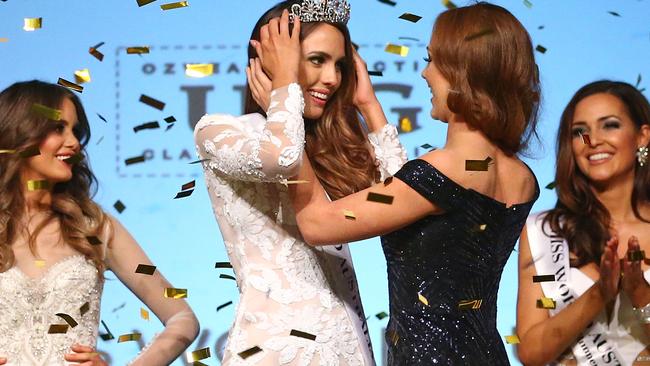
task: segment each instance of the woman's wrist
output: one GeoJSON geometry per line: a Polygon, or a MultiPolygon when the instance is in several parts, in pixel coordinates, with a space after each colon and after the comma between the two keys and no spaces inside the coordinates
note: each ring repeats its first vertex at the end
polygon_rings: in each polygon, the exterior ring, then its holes
{"type": "Polygon", "coordinates": [[[385,115],[381,106],[378,101],[361,106],[357,106],[357,110],[358,109],[371,132],[378,131],[382,129],[387,123],[385,115]]]}
{"type": "Polygon", "coordinates": [[[646,282],[636,288],[633,292],[629,294],[630,300],[634,308],[641,308],[646,306],[650,304],[650,287],[646,282]]]}

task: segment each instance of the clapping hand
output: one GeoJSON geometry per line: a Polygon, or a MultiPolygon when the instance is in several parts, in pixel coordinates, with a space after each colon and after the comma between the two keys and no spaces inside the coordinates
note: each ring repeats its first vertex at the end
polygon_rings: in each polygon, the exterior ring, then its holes
{"type": "Polygon", "coordinates": [[[101,357],[94,348],[77,344],[76,344],[71,347],[71,350],[75,353],[67,354],[65,356],[65,360],[71,362],[75,362],[82,366],[109,366],[101,357]]]}
{"type": "Polygon", "coordinates": [[[622,287],[632,302],[634,307],[640,307],[644,306],[650,302],[650,285],[645,281],[641,267],[642,259],[634,260],[631,261],[630,254],[640,251],[639,240],[633,236],[628,239],[628,247],[626,256],[623,261],[623,269],[622,287]]]}
{"type": "Polygon", "coordinates": [[[617,296],[619,289],[621,266],[617,252],[618,244],[618,239],[616,236],[608,240],[601,258],[600,269],[600,277],[598,281],[603,299],[607,303],[609,302],[617,296]]]}

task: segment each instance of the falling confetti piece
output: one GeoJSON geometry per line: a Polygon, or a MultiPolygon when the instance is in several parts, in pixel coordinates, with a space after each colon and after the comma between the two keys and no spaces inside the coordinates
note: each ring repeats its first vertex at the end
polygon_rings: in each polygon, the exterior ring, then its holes
{"type": "Polygon", "coordinates": [[[410,119],[408,117],[404,117],[404,118],[400,120],[400,128],[401,132],[403,132],[408,133],[413,131],[412,123],[410,119]]]}
{"type": "Polygon", "coordinates": [[[147,46],[136,46],[134,47],[127,47],[126,51],[128,55],[129,54],[146,54],[150,53],[150,48],[147,46]]]}
{"type": "Polygon", "coordinates": [[[136,267],[135,273],[149,275],[153,275],[156,269],[156,266],[152,265],[142,264],[138,264],[137,269],[136,267]]]}
{"type": "Polygon", "coordinates": [[[385,52],[386,52],[398,55],[402,57],[406,57],[408,55],[409,51],[409,47],[405,46],[397,45],[389,43],[385,48],[385,52]]]}
{"type": "Polygon", "coordinates": [[[389,177],[388,177],[384,180],[383,185],[386,186],[390,185],[393,181],[394,178],[391,176],[389,177]]]}
{"type": "Polygon", "coordinates": [[[210,159],[199,159],[201,160],[196,160],[189,163],[187,164],[194,165],[192,164],[197,164],[205,162],[210,161],[210,159]]]}
{"type": "Polygon", "coordinates": [[[196,184],[195,180],[193,180],[189,182],[182,185],[181,190],[186,190],[195,188],[195,184],[196,184]]]}
{"type": "Polygon", "coordinates": [[[106,331],[106,333],[104,334],[100,334],[100,337],[103,339],[101,340],[108,341],[114,339],[114,337],[110,330],[108,328],[106,324],[102,319],[101,322],[101,323],[104,328],[106,331]]]}
{"type": "Polygon", "coordinates": [[[75,79],[76,84],[81,84],[91,82],[91,78],[89,69],[85,68],[87,69],[76,70],[74,73],[75,79]]]}
{"type": "Polygon", "coordinates": [[[3,37],[1,38],[0,39],[0,43],[5,43],[9,41],[9,39],[7,38],[3,37]]]}
{"type": "Polygon", "coordinates": [[[484,29],[480,31],[469,35],[464,38],[464,41],[472,41],[487,35],[494,33],[494,30],[492,29],[484,29]]]}
{"type": "Polygon", "coordinates": [[[417,23],[423,17],[410,13],[407,12],[398,17],[401,19],[406,20],[415,23],[417,23]]]}
{"type": "Polygon", "coordinates": [[[380,320],[384,319],[384,318],[388,317],[388,314],[387,313],[382,311],[382,312],[376,314],[375,317],[380,320]]]}
{"type": "Polygon", "coordinates": [[[34,103],[31,107],[31,111],[37,114],[50,120],[57,121],[61,120],[61,110],[56,109],[48,107],[44,105],[38,103],[34,103]]]}
{"type": "Polygon", "coordinates": [[[545,189],[551,190],[555,189],[556,185],[556,182],[551,182],[545,186],[545,189]]]}
{"type": "Polygon", "coordinates": [[[34,31],[37,29],[41,29],[42,27],[42,19],[43,18],[40,17],[36,18],[24,18],[24,23],[23,30],[28,31],[34,31]]]}
{"type": "Polygon", "coordinates": [[[82,153],[77,153],[66,160],[66,163],[70,165],[73,165],[78,163],[82,161],[85,157],[82,153]]]}
{"type": "Polygon", "coordinates": [[[546,309],[555,309],[556,307],[556,303],[553,299],[545,297],[536,300],[536,306],[537,308],[546,309]]]}
{"type": "Polygon", "coordinates": [[[635,86],[637,88],[639,87],[642,80],[642,75],[640,74],[638,74],[637,80],[635,86]]]}
{"type": "Polygon", "coordinates": [[[210,76],[214,74],[214,64],[210,63],[204,64],[186,64],[185,71],[185,76],[193,78],[202,78],[210,76]]]}
{"type": "Polygon", "coordinates": [[[78,324],[70,315],[63,313],[56,313],[55,315],[60,317],[61,318],[72,328],[76,327],[78,324]]]}
{"type": "Polygon", "coordinates": [[[537,45],[535,49],[537,51],[543,54],[545,54],[547,50],[547,48],[545,48],[545,47],[541,45],[537,45]]]}
{"type": "Polygon", "coordinates": [[[165,117],[164,121],[169,124],[169,123],[173,123],[177,121],[174,116],[170,116],[166,118],[165,117]]]}
{"type": "Polygon", "coordinates": [[[51,188],[51,185],[49,181],[43,180],[29,180],[28,179],[27,184],[28,191],[45,190],[51,188]]]}
{"type": "Polygon", "coordinates": [[[150,320],[149,311],[143,308],[140,308],[140,317],[145,320],[148,321],[150,320]]]}
{"type": "Polygon", "coordinates": [[[180,2],[169,3],[161,5],[161,9],[165,11],[175,9],[189,6],[188,2],[186,1],[178,1],[180,2]]]}
{"type": "Polygon", "coordinates": [[[165,288],[164,293],[164,297],[176,299],[187,298],[188,294],[188,293],[187,289],[175,288],[165,288]]]}
{"type": "Polygon", "coordinates": [[[16,152],[16,150],[10,149],[6,149],[4,150],[0,150],[0,154],[15,154],[16,152]]]}
{"type": "Polygon", "coordinates": [[[645,251],[643,250],[634,250],[636,251],[631,251],[627,253],[627,260],[631,262],[642,261],[645,259],[645,251]]]}
{"type": "Polygon", "coordinates": [[[580,133],[580,136],[582,140],[582,143],[586,145],[591,145],[591,143],[590,136],[587,134],[580,133]]]}
{"type": "Polygon", "coordinates": [[[533,7],[533,3],[532,2],[528,0],[524,0],[523,2],[525,6],[529,8],[529,9],[533,7]]]}
{"type": "Polygon", "coordinates": [[[215,268],[233,268],[231,263],[227,262],[216,262],[215,264],[215,268]]]}
{"type": "Polygon", "coordinates": [[[222,279],[226,279],[235,280],[236,282],[236,278],[230,275],[224,274],[220,274],[219,278],[222,279]]]}
{"type": "Polygon", "coordinates": [[[393,203],[394,197],[390,195],[386,195],[373,192],[368,192],[367,199],[367,201],[380,203],[387,204],[389,205],[393,203]]]}
{"type": "Polygon", "coordinates": [[[254,346],[237,354],[243,359],[245,359],[254,355],[260,352],[262,352],[262,349],[261,348],[257,346],[254,346]]]}
{"type": "Polygon", "coordinates": [[[44,268],[46,264],[46,261],[44,260],[35,260],[34,262],[37,267],[40,268],[44,268]]]}
{"type": "Polygon", "coordinates": [[[139,7],[141,7],[156,1],[157,0],[137,0],[137,3],[139,7]]]}
{"type": "Polygon", "coordinates": [[[186,354],[187,358],[186,356],[188,362],[195,362],[211,357],[210,348],[208,347],[196,350],[186,354]]]}
{"type": "Polygon", "coordinates": [[[316,340],[317,336],[309,333],[294,329],[293,328],[290,332],[290,335],[314,341],[316,340]]]}
{"type": "Polygon", "coordinates": [[[488,157],[484,160],[466,160],[465,163],[465,170],[468,171],[488,171],[489,166],[492,161],[492,157],[488,157]]]}
{"type": "Polygon", "coordinates": [[[555,280],[555,275],[551,274],[549,275],[534,275],[533,277],[533,281],[534,283],[545,282],[554,282],[555,280]]]}
{"type": "Polygon", "coordinates": [[[459,302],[458,307],[459,310],[475,310],[480,309],[480,308],[482,304],[482,300],[480,299],[476,299],[478,300],[464,300],[459,302]]]}
{"type": "Polygon", "coordinates": [[[125,165],[130,165],[138,163],[142,163],[145,162],[146,159],[144,155],[143,155],[141,156],[140,156],[129,158],[125,160],[125,165]]]}
{"type": "Polygon", "coordinates": [[[165,103],[163,102],[143,94],[140,97],[139,101],[149,106],[162,111],[165,107],[165,103]]]}
{"type": "Polygon", "coordinates": [[[27,148],[24,150],[18,153],[20,158],[27,158],[35,156],[40,155],[40,153],[39,146],[35,145],[27,148]]]}
{"type": "Polygon", "coordinates": [[[389,0],[377,0],[381,3],[383,3],[391,6],[395,6],[396,4],[396,2],[389,0]]]}
{"type": "Polygon", "coordinates": [[[106,123],[107,122],[106,118],[101,115],[102,114],[97,113],[97,115],[100,119],[106,123]]]}
{"type": "Polygon", "coordinates": [[[519,337],[516,335],[508,335],[510,336],[505,336],[506,343],[509,344],[519,344],[520,342],[519,337]]]}
{"type": "Polygon", "coordinates": [[[612,11],[608,11],[608,13],[616,17],[621,17],[621,16],[618,12],[612,11]]]}
{"type": "Polygon", "coordinates": [[[343,209],[343,213],[346,219],[351,220],[356,220],[356,215],[350,210],[345,209],[344,211],[343,209]]]}
{"type": "Polygon", "coordinates": [[[429,149],[433,148],[433,146],[427,143],[424,144],[420,146],[420,147],[424,149],[429,149]]]}
{"type": "Polygon", "coordinates": [[[89,47],[89,51],[88,52],[98,60],[101,62],[102,62],[104,58],[104,54],[97,49],[102,46],[106,42],[101,42],[91,47],[89,47]]]}
{"type": "Polygon", "coordinates": [[[102,243],[102,241],[96,236],[87,236],[86,238],[89,243],[94,246],[97,245],[101,245],[102,243]]]}
{"type": "Polygon", "coordinates": [[[90,305],[89,302],[85,302],[80,308],[79,311],[81,316],[85,315],[90,309],[90,305]]]}
{"type": "Polygon", "coordinates": [[[454,9],[458,7],[450,0],[442,0],[442,4],[448,9],[454,9]]]}
{"type": "Polygon", "coordinates": [[[51,324],[48,330],[48,334],[64,334],[68,332],[69,326],[68,324],[51,324]]]}
{"type": "Polygon", "coordinates": [[[402,36],[404,37],[399,37],[400,40],[408,40],[416,42],[419,42],[420,40],[420,39],[412,37],[408,37],[402,36]]]}
{"type": "Polygon", "coordinates": [[[79,85],[66,80],[62,78],[58,78],[57,84],[77,92],[82,93],[84,88],[83,87],[79,85]]]}
{"type": "Polygon", "coordinates": [[[233,304],[232,300],[218,306],[216,310],[217,312],[224,308],[229,306],[233,304]]]}
{"type": "Polygon", "coordinates": [[[116,211],[121,214],[125,209],[127,207],[119,200],[118,200],[114,203],[113,207],[117,210],[116,211]]]}
{"type": "Polygon", "coordinates": [[[153,122],[149,122],[141,124],[137,126],[133,127],[133,131],[136,133],[142,130],[149,129],[157,129],[161,127],[157,121],[151,121],[153,122]]]}
{"type": "Polygon", "coordinates": [[[368,70],[368,75],[372,76],[376,76],[381,77],[383,76],[383,72],[381,71],[372,71],[368,70]]]}
{"type": "Polygon", "coordinates": [[[418,297],[419,301],[425,305],[425,306],[429,306],[429,303],[427,298],[425,297],[420,293],[418,293],[418,297]]]}
{"type": "Polygon", "coordinates": [[[182,191],[177,193],[175,197],[172,199],[180,199],[188,197],[192,194],[194,190],[192,189],[193,190],[182,191]]]}
{"type": "Polygon", "coordinates": [[[117,343],[119,343],[131,341],[137,341],[141,339],[141,334],[139,333],[133,333],[129,334],[119,335],[117,343]]]}

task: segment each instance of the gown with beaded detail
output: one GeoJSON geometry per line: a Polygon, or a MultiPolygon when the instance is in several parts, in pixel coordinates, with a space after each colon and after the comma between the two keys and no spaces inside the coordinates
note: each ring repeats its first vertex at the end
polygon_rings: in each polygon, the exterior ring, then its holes
{"type": "Polygon", "coordinates": [[[498,287],[503,269],[512,252],[534,202],[540,193],[537,183],[532,201],[507,207],[502,203],[471,189],[466,189],[450,179],[426,161],[418,159],[408,162],[394,175],[444,211],[444,214],[428,216],[404,228],[382,237],[382,245],[387,260],[390,302],[390,320],[386,331],[389,365],[509,365],[508,358],[503,343],[496,327],[496,308],[498,287]],[[458,308],[461,302],[468,302],[467,308],[458,308]]]}

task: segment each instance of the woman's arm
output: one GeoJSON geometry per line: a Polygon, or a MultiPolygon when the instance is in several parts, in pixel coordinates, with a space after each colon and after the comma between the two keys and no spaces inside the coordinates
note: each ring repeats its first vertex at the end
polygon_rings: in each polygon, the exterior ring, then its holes
{"type": "Polygon", "coordinates": [[[558,358],[561,354],[575,343],[578,337],[614,297],[618,294],[619,263],[616,253],[617,242],[609,242],[602,257],[600,279],[581,296],[554,316],[550,317],[547,309],[538,309],[535,302],[544,296],[540,284],[532,282],[533,276],[537,275],[528,240],[526,227],[520,237],[519,252],[519,277],[517,311],[517,334],[520,340],[517,350],[520,361],[525,365],[544,365],[558,358]]]}
{"type": "Polygon", "coordinates": [[[300,175],[295,179],[309,183],[291,185],[290,189],[299,228],[306,242],[312,245],[330,245],[360,240],[392,232],[431,214],[442,213],[441,209],[435,206],[429,201],[399,179],[393,179],[332,202],[327,199],[323,188],[315,175],[307,157],[305,155],[300,175]],[[372,200],[372,195],[392,199],[392,204],[381,203],[372,200]]]}
{"type": "Polygon", "coordinates": [[[173,287],[162,275],[157,269],[152,276],[134,273],[139,264],[152,265],[148,257],[127,230],[116,219],[111,218],[114,234],[107,247],[106,261],[108,266],[116,275],[157,317],[166,326],[130,365],[145,365],[149,366],[168,365],[172,362],[194,341],[199,331],[199,324],[193,312],[185,300],[164,297],[165,289],[173,287]]]}

